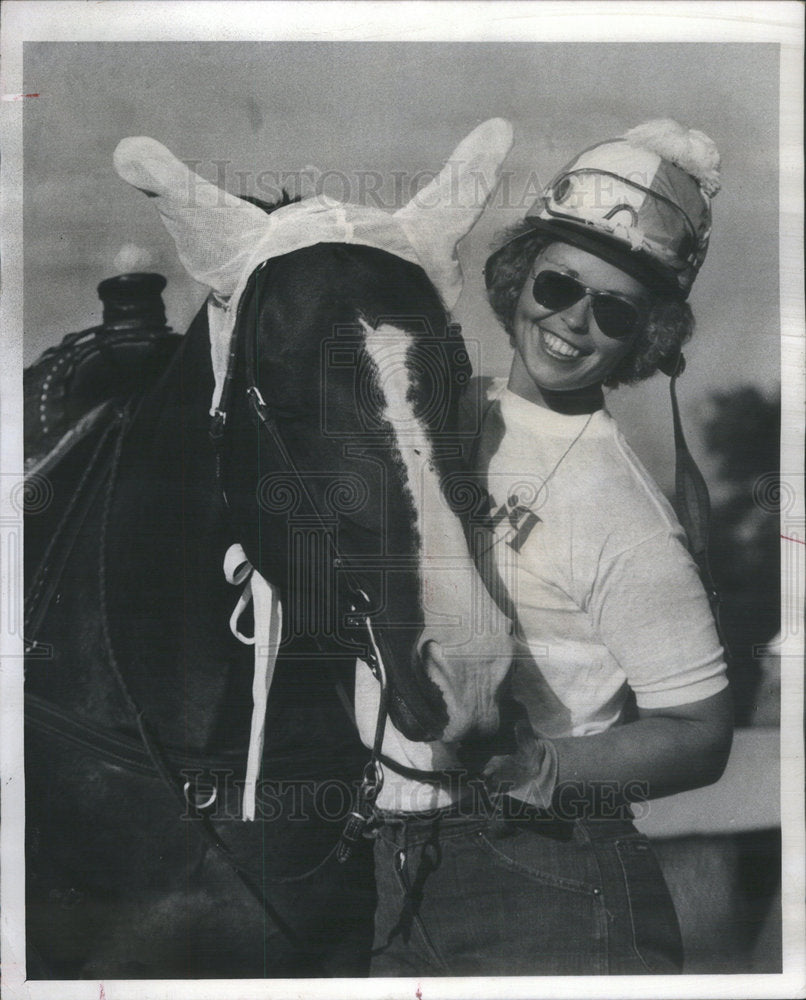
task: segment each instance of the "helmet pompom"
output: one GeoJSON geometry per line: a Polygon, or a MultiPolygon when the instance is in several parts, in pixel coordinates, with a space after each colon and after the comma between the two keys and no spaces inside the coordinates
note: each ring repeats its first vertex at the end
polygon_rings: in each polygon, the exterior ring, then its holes
{"type": "Polygon", "coordinates": [[[628,130],[624,137],[632,146],[644,148],[673,163],[696,179],[705,193],[710,197],[714,197],[721,187],[719,171],[720,155],[714,142],[700,130],[688,129],[671,119],[655,119],[628,130]]]}

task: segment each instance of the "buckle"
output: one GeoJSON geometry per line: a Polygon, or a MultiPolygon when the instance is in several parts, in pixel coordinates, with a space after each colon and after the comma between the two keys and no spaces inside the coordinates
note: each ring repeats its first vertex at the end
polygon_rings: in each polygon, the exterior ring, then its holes
{"type": "Polygon", "coordinates": [[[212,439],[217,440],[222,437],[227,418],[227,412],[215,407],[210,414],[211,418],[210,423],[209,434],[212,439]]]}

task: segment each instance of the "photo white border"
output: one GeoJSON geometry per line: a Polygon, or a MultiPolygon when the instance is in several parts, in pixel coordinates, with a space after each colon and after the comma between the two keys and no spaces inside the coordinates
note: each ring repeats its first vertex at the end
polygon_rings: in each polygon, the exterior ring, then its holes
{"type": "MultiPolygon", "coordinates": [[[[3,295],[0,304],[0,467],[5,475],[22,476],[21,384],[22,350],[22,46],[24,41],[270,41],[364,40],[407,41],[662,42],[775,43],[781,45],[780,206],[782,369],[782,468],[803,469],[805,396],[803,269],[803,5],[797,2],[552,2],[317,2],[97,2],[11,0],[2,7],[2,227],[3,295]]],[[[784,665],[781,730],[783,846],[784,972],[779,975],[725,975],[661,977],[310,980],[104,981],[37,982],[24,982],[24,939],[22,721],[21,638],[1,628],[0,705],[3,824],[0,828],[2,961],[2,994],[9,999],[64,1000],[104,997],[108,1000],[306,998],[414,997],[418,988],[426,999],[480,997],[620,997],[697,998],[806,997],[804,870],[803,669],[803,633],[806,522],[802,488],[787,521],[798,526],[782,544],[791,578],[783,581],[784,665]]],[[[4,569],[8,567],[6,526],[14,524],[14,510],[0,508],[4,569]]],[[[16,597],[14,580],[5,580],[0,597],[10,609],[16,597]]]]}

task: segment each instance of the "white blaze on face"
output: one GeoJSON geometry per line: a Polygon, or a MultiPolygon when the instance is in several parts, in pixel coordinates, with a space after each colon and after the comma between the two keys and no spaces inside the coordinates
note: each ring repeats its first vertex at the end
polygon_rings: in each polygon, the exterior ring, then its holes
{"type": "Polygon", "coordinates": [[[425,626],[420,644],[429,674],[442,690],[448,706],[450,723],[444,739],[457,740],[472,727],[488,728],[497,725],[496,691],[508,668],[511,656],[510,625],[487,593],[468,552],[462,525],[444,498],[427,428],[413,411],[409,350],[415,341],[410,333],[387,324],[374,329],[364,322],[365,348],[374,365],[383,408],[380,416],[391,425],[416,514],[416,525],[420,540],[419,569],[425,626]]]}

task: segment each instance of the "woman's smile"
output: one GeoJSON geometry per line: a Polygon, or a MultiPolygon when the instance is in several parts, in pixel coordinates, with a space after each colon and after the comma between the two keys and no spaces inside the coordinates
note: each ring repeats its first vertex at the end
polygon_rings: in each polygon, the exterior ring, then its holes
{"type": "Polygon", "coordinates": [[[542,349],[552,357],[562,362],[572,362],[588,353],[573,345],[566,340],[541,326],[537,328],[542,349]]]}
{"type": "Polygon", "coordinates": [[[512,326],[512,338],[515,351],[509,383],[510,390],[540,405],[547,405],[542,392],[570,392],[602,384],[632,346],[635,336],[623,338],[605,335],[599,327],[593,313],[591,294],[585,294],[565,308],[552,310],[536,301],[533,292],[534,274],[547,269],[571,276],[587,288],[610,292],[619,297],[643,304],[647,298],[646,290],[636,279],[600,258],[565,243],[553,243],[538,256],[531,275],[525,282],[516,305],[512,326]]]}

